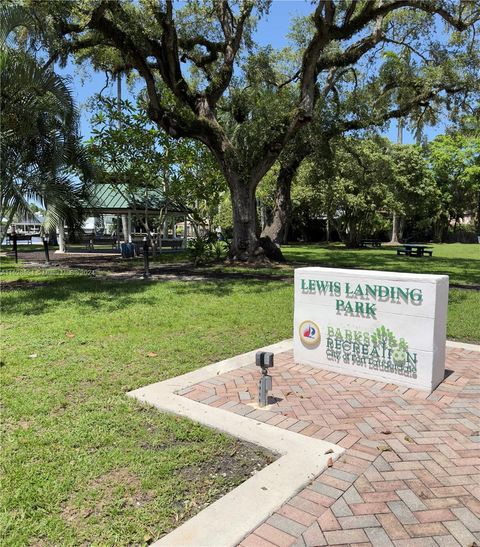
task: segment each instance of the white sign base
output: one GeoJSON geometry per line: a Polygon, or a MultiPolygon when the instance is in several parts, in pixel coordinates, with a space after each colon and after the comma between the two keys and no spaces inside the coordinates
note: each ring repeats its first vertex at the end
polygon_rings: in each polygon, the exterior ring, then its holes
{"type": "Polygon", "coordinates": [[[363,377],[432,392],[444,378],[447,310],[448,302],[448,276],[313,267],[295,269],[294,361],[315,367],[329,369],[345,374],[363,377]]]}

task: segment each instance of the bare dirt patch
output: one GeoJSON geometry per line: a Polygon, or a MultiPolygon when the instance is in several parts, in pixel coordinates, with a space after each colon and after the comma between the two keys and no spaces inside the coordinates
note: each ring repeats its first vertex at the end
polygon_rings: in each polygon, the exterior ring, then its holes
{"type": "MultiPolygon", "coordinates": [[[[43,252],[29,252],[19,253],[19,257],[23,260],[25,269],[42,267],[47,270],[80,271],[89,272],[97,277],[121,280],[135,280],[141,277],[144,269],[143,262],[138,260],[132,261],[122,259],[120,255],[97,253],[69,253],[52,255],[50,265],[46,267],[43,252]]],[[[293,282],[292,274],[277,274],[273,275],[267,271],[261,271],[270,264],[261,262],[255,263],[233,263],[239,271],[229,271],[225,269],[218,270],[215,263],[197,267],[188,262],[157,263],[153,258],[150,263],[150,280],[155,281],[181,280],[196,281],[219,280],[229,279],[234,280],[274,281],[293,282]],[[240,271],[244,268],[257,268],[257,272],[247,271],[240,271]]]]}
{"type": "Polygon", "coordinates": [[[30,289],[46,286],[50,283],[49,282],[43,281],[34,281],[26,280],[18,279],[20,280],[13,281],[1,282],[1,291],[8,291],[30,289]]]}
{"type": "Polygon", "coordinates": [[[91,503],[81,503],[88,501],[79,499],[78,493],[74,493],[67,502],[62,512],[62,516],[71,524],[77,528],[81,528],[84,521],[91,517],[102,520],[108,517],[109,509],[114,501],[118,502],[117,492],[120,488],[123,492],[119,503],[121,508],[129,508],[139,507],[149,502],[153,499],[153,492],[142,490],[139,478],[127,469],[116,469],[105,474],[91,481],[88,485],[88,492],[91,503]]]}
{"type": "Polygon", "coordinates": [[[182,469],[179,473],[182,477],[188,480],[194,480],[200,471],[207,475],[220,475],[226,478],[240,478],[252,475],[267,465],[275,461],[276,455],[258,446],[245,442],[237,441],[234,446],[231,452],[216,460],[211,462],[207,462],[199,466],[189,466],[182,469]]]}
{"type": "Polygon", "coordinates": [[[236,441],[231,452],[211,461],[196,465],[186,466],[176,473],[179,481],[196,482],[201,490],[198,495],[186,500],[178,500],[175,505],[174,524],[170,529],[165,531],[166,534],[239,485],[275,460],[278,456],[265,449],[247,442],[236,441]]]}
{"type": "MultiPolygon", "coordinates": [[[[276,455],[258,446],[237,440],[233,444],[231,450],[219,457],[208,461],[186,466],[174,472],[174,479],[180,484],[195,484],[195,489],[183,498],[179,496],[168,508],[162,507],[169,513],[170,526],[159,529],[155,526],[155,519],[149,524],[142,524],[146,533],[143,540],[147,544],[168,533],[243,482],[276,459],[276,455]]],[[[81,490],[73,492],[63,506],[62,517],[75,531],[80,544],[89,544],[96,539],[90,535],[93,529],[101,530],[112,524],[112,518],[118,518],[122,513],[125,517],[146,509],[154,516],[158,503],[156,491],[142,489],[141,478],[127,468],[118,468],[91,480],[81,490]]],[[[146,450],[166,450],[170,447],[166,445],[151,446],[143,446],[146,450]]],[[[181,440],[173,444],[182,444],[181,440]]]]}

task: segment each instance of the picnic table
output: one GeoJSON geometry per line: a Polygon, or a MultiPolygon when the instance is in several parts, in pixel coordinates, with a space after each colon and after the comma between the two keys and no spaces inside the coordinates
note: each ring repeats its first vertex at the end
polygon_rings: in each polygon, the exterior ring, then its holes
{"type": "Polygon", "coordinates": [[[360,242],[360,247],[366,247],[370,246],[371,247],[381,247],[381,241],[377,239],[362,239],[360,242]]]}
{"type": "Polygon", "coordinates": [[[432,248],[426,245],[420,244],[404,244],[397,248],[397,256],[404,254],[408,256],[422,257],[426,255],[432,256],[433,252],[432,248]]]}

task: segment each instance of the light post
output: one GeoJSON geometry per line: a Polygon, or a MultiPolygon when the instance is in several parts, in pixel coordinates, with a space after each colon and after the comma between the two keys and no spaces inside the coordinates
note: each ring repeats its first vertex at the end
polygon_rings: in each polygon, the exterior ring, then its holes
{"type": "Polygon", "coordinates": [[[17,235],[15,226],[12,226],[11,238],[12,242],[12,246],[14,254],[15,259],[15,263],[18,263],[18,252],[17,235]]]}
{"type": "Polygon", "coordinates": [[[49,237],[48,235],[44,235],[43,238],[43,243],[45,256],[45,260],[46,264],[49,264],[50,262],[49,251],[49,237]]]}
{"type": "Polygon", "coordinates": [[[143,278],[146,279],[150,277],[149,264],[149,249],[148,242],[146,237],[144,237],[143,240],[143,249],[144,267],[144,271],[143,278]]]}

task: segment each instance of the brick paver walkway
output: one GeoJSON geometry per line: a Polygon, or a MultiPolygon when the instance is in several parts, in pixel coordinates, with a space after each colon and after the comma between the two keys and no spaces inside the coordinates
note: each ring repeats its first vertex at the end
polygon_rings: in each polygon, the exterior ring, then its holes
{"type": "Polygon", "coordinates": [[[450,348],[447,352],[447,378],[432,394],[295,364],[291,352],[277,355],[272,373],[275,402],[266,410],[255,409],[253,404],[257,397],[259,370],[253,365],[219,376],[183,391],[183,396],[286,429],[341,445],[347,449],[344,455],[302,491],[295,495],[242,542],[241,547],[350,545],[397,546],[480,546],[480,353],[450,348]]]}

